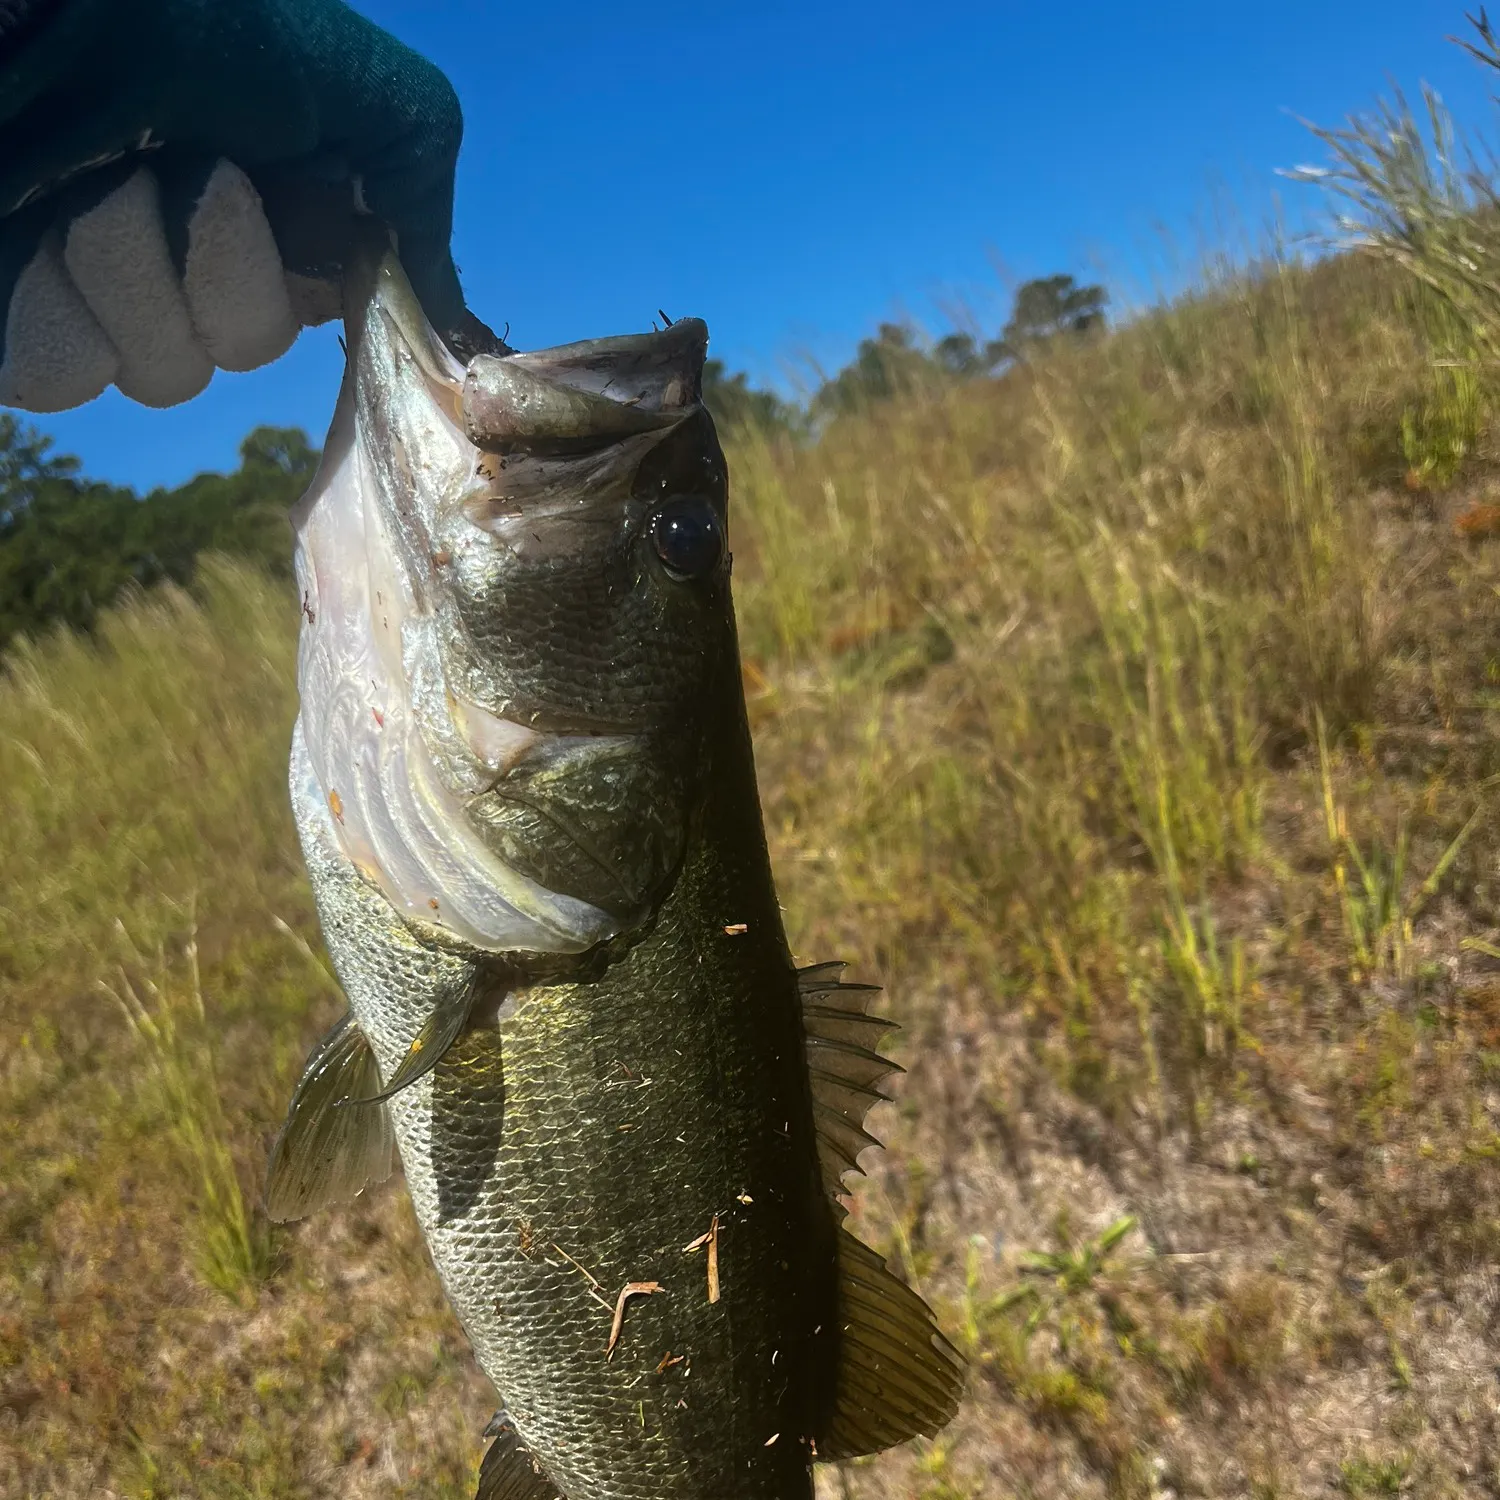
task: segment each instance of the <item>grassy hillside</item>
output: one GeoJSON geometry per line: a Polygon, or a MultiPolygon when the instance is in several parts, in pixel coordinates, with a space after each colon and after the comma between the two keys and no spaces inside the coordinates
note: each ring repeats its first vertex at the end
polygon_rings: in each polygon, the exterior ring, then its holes
{"type": "MultiPolygon", "coordinates": [[[[966,1408],[943,1438],[823,1476],[827,1494],[854,1498],[1484,1495],[1500,1490],[1495,1276],[1500,1238],[1500,739],[1500,458],[1483,366],[1454,362],[1451,315],[1372,263],[1339,260],[1310,271],[1268,262],[1113,334],[1065,343],[999,381],[974,381],[837,420],[814,446],[743,436],[734,446],[736,578],[770,838],[799,959],[846,958],[886,987],[907,1078],[874,1128],[891,1143],[857,1193],[857,1225],[929,1295],[974,1362],[966,1408]]],[[[341,1007],[325,968],[283,792],[297,609],[286,587],[224,564],[195,603],[168,587],[106,616],[90,643],[63,634],[18,650],[0,691],[0,1479],[15,1496],[467,1496],[491,1398],[440,1295],[398,1180],[341,1211],[273,1235],[254,1212],[267,1148],[305,1051],[341,1007]]]]}

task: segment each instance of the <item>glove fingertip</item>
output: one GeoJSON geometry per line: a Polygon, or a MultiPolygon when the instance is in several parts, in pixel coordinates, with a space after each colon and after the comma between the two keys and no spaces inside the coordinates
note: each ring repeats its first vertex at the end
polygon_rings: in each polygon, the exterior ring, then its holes
{"type": "Polygon", "coordinates": [[[232,371],[252,370],[275,360],[289,348],[300,330],[290,299],[276,242],[256,191],[246,174],[227,159],[217,162],[188,220],[182,284],[196,332],[217,367],[232,371]]]}
{"type": "Polygon", "coordinates": [[[169,251],[161,219],[156,178],[143,167],[99,204],[69,225],[64,250],[64,263],[96,318],[122,356],[116,382],[122,393],[149,407],[168,407],[191,399],[209,384],[215,366],[197,336],[169,251]]]}
{"type": "Polygon", "coordinates": [[[4,352],[0,362],[0,404],[40,413],[55,413],[83,405],[99,395],[117,378],[119,355],[65,269],[58,235],[47,236],[14,282],[6,314],[4,352]]]}

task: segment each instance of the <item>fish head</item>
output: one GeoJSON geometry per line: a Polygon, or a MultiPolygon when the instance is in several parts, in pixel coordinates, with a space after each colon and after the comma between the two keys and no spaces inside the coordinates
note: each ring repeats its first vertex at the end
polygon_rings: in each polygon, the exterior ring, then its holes
{"type": "Polygon", "coordinates": [[[462,365],[429,327],[394,255],[385,253],[350,321],[349,366],[320,472],[294,516],[303,617],[299,678],[304,772],[293,793],[320,799],[343,850],[408,921],[483,951],[579,952],[646,922],[681,864],[698,804],[703,745],[720,685],[738,670],[730,599],[726,466],[700,391],[708,330],[699,320],[682,320],[659,332],[579,343],[536,353],[479,354],[462,365]]]}
{"type": "Polygon", "coordinates": [[[482,750],[498,725],[519,725],[537,738],[471,812],[508,859],[544,882],[638,922],[677,865],[686,843],[711,682],[733,664],[725,461],[699,389],[708,333],[702,322],[685,320],[660,333],[593,341],[533,355],[479,356],[468,366],[462,395],[466,432],[478,451],[475,483],[443,536],[451,620],[442,642],[444,676],[457,693],[459,726],[471,749],[482,750]]]}

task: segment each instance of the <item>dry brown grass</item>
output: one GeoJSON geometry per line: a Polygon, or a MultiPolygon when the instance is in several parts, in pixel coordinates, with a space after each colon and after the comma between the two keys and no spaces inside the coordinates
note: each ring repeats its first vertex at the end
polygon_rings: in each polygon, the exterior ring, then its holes
{"type": "MultiPolygon", "coordinates": [[[[1381,268],[1340,260],[1309,271],[1272,262],[1102,339],[1058,350],[1025,374],[841,421],[809,449],[748,437],[735,448],[737,583],[768,825],[799,959],[846,958],[886,987],[908,1078],[877,1126],[891,1142],[857,1197],[855,1222],[925,1290],[974,1360],[965,1410],[941,1439],[823,1475],[826,1493],[857,1498],[1484,1495],[1500,1489],[1494,1275],[1500,1198],[1500,890],[1495,877],[1500,542],[1460,519],[1500,500],[1490,392],[1433,367],[1431,311],[1381,268]]],[[[467,1496],[491,1399],[441,1298],[398,1184],[287,1233],[213,1282],[205,1250],[242,1205],[256,1202],[265,1153],[303,1053],[340,1003],[314,959],[316,930],[284,799],[296,602],[243,573],[219,569],[202,605],[165,593],[117,611],[96,647],[63,637],[27,648],[0,689],[0,1417],[0,1492],[22,1496],[467,1496]],[[221,1086],[186,1132],[156,1056],[96,986],[121,964],[138,994],[152,977],[187,1049],[221,1086]],[[205,1027],[197,1029],[185,948],[195,927],[205,1027]]]]}

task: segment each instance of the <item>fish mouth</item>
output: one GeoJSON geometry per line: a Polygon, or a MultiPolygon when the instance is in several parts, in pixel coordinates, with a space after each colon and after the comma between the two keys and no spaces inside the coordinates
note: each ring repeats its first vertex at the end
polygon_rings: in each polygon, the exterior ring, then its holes
{"type": "Polygon", "coordinates": [[[466,432],[475,446],[486,451],[542,458],[586,455],[633,438],[661,433],[683,419],[701,400],[701,369],[709,338],[705,322],[689,318],[670,324],[665,330],[582,341],[543,351],[502,356],[480,354],[470,362],[463,381],[462,404],[466,432]]]}
{"type": "MultiPolygon", "coordinates": [[[[314,799],[343,852],[406,920],[488,953],[581,953],[640,924],[680,861],[687,836],[690,746],[664,729],[673,719],[670,673],[590,655],[568,615],[629,590],[633,576],[620,568],[654,501],[640,481],[651,454],[699,422],[706,325],[684,319],[659,332],[591,340],[529,354],[479,354],[461,365],[428,324],[394,253],[352,271],[346,293],[349,362],[321,468],[293,515],[303,619],[299,656],[299,742],[305,753],[293,795],[314,799]]],[[[633,618],[619,628],[628,647],[643,633],[633,618]]]]}

